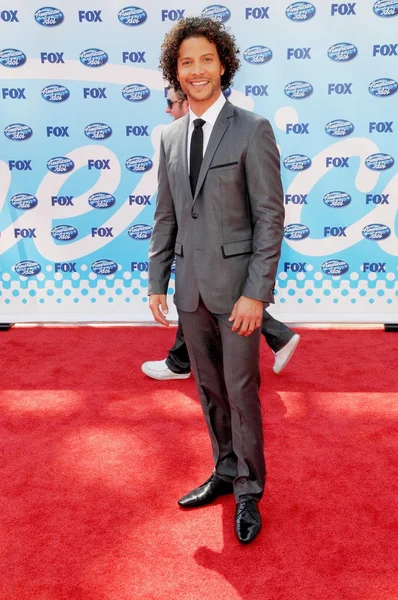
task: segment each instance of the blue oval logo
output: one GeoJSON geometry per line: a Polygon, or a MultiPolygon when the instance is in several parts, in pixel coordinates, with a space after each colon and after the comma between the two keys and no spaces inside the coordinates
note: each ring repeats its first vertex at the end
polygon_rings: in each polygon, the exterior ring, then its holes
{"type": "Polygon", "coordinates": [[[137,173],[142,173],[150,170],[153,165],[152,160],[146,157],[142,156],[135,156],[127,159],[125,164],[126,168],[132,172],[137,173]]]}
{"type": "Polygon", "coordinates": [[[229,87],[224,90],[223,91],[223,96],[224,94],[225,98],[227,98],[231,95],[232,89],[231,91],[231,87],[229,87]]]}
{"type": "Polygon", "coordinates": [[[38,262],[31,260],[23,260],[14,265],[15,272],[22,276],[28,277],[36,275],[41,271],[41,266],[38,262]]]}
{"type": "Polygon", "coordinates": [[[108,56],[106,52],[100,49],[96,48],[91,48],[81,52],[79,57],[80,61],[83,65],[91,68],[95,68],[100,67],[104,65],[108,62],[108,56]]]}
{"type": "Polygon", "coordinates": [[[273,55],[271,49],[265,46],[257,45],[258,46],[253,46],[245,50],[243,57],[245,61],[251,64],[257,65],[261,65],[266,63],[271,59],[273,55]]]}
{"type": "Polygon", "coordinates": [[[310,232],[309,228],[305,225],[297,223],[293,223],[288,225],[284,227],[284,237],[289,240],[300,240],[304,239],[309,236],[310,232]]]}
{"type": "Polygon", "coordinates": [[[21,66],[26,63],[27,58],[25,54],[21,51],[17,49],[5,49],[0,51],[0,65],[9,68],[16,68],[21,66]]]}
{"type": "Polygon", "coordinates": [[[91,264],[91,269],[95,274],[100,275],[110,275],[114,273],[119,269],[117,263],[112,260],[108,259],[98,259],[91,264]]]}
{"type": "Polygon", "coordinates": [[[32,128],[27,125],[19,123],[15,123],[7,126],[4,130],[4,135],[9,139],[13,141],[24,141],[32,137],[33,133],[32,128]]]}
{"type": "Polygon", "coordinates": [[[70,93],[68,89],[64,86],[56,84],[51,85],[47,86],[41,91],[42,98],[51,103],[58,103],[63,102],[70,97],[70,93]]]}
{"type": "Polygon", "coordinates": [[[21,193],[15,195],[10,198],[10,204],[15,208],[19,210],[29,210],[37,206],[38,202],[37,198],[33,194],[21,193]]]}
{"type": "Polygon", "coordinates": [[[328,49],[327,54],[330,59],[336,62],[347,62],[353,59],[358,55],[358,51],[355,45],[345,42],[335,44],[328,49]]]}
{"type": "Polygon", "coordinates": [[[104,140],[108,138],[112,135],[112,130],[110,126],[106,124],[102,123],[93,123],[86,126],[84,130],[85,135],[92,140],[104,140]]]}
{"type": "Polygon", "coordinates": [[[120,10],[118,14],[118,18],[121,23],[127,26],[131,26],[132,27],[142,25],[147,19],[147,13],[141,7],[129,6],[131,7],[126,7],[120,10]]]}
{"type": "Polygon", "coordinates": [[[88,201],[89,205],[96,209],[104,209],[112,207],[116,201],[115,197],[111,194],[107,193],[99,192],[89,196],[88,201]]]}
{"type": "Polygon", "coordinates": [[[72,240],[78,236],[78,230],[74,226],[68,225],[58,225],[51,230],[51,234],[53,238],[59,241],[68,241],[72,240]]]}
{"type": "Polygon", "coordinates": [[[201,16],[206,18],[210,18],[215,21],[220,22],[225,22],[229,20],[231,16],[231,12],[227,7],[220,5],[211,5],[202,10],[201,16]]]}
{"type": "Polygon", "coordinates": [[[310,158],[305,155],[301,154],[294,154],[290,155],[283,160],[283,164],[288,170],[295,171],[302,171],[307,169],[311,166],[312,162],[310,158]]]}
{"type": "Polygon", "coordinates": [[[321,266],[321,270],[327,275],[334,276],[338,276],[342,275],[348,271],[349,267],[348,263],[342,260],[338,259],[331,259],[324,262],[321,266]]]}
{"type": "Polygon", "coordinates": [[[370,170],[377,171],[382,171],[386,170],[390,168],[394,165],[394,159],[391,155],[383,153],[376,153],[369,156],[365,159],[365,164],[370,170]]]}
{"type": "Polygon", "coordinates": [[[381,224],[369,224],[362,229],[362,234],[364,238],[371,240],[377,240],[375,241],[386,239],[391,234],[391,230],[388,226],[381,224]]]}
{"type": "Polygon", "coordinates": [[[122,91],[122,97],[131,102],[140,102],[145,100],[149,98],[150,94],[150,90],[144,85],[137,83],[133,83],[135,84],[130,84],[124,87],[122,91]]]}
{"type": "Polygon", "coordinates": [[[377,97],[387,97],[392,95],[396,93],[398,89],[398,84],[395,80],[387,78],[380,78],[370,83],[368,89],[371,94],[377,97]]]}
{"type": "Polygon", "coordinates": [[[325,130],[327,134],[333,137],[344,137],[350,135],[354,130],[354,125],[350,121],[339,119],[328,122],[325,127],[325,130]]]}
{"type": "Polygon", "coordinates": [[[287,84],[284,89],[284,93],[290,98],[295,99],[303,99],[309,97],[313,92],[313,87],[310,83],[303,81],[294,81],[287,84]]]}
{"type": "Polygon", "coordinates": [[[373,6],[373,10],[376,15],[380,17],[387,18],[393,17],[398,15],[398,0],[377,0],[373,6]]]}
{"type": "Polygon", "coordinates": [[[348,193],[341,191],[334,191],[326,194],[323,198],[324,204],[330,207],[335,208],[339,208],[347,206],[351,201],[351,197],[348,193]]]}
{"type": "Polygon", "coordinates": [[[53,7],[43,7],[35,11],[34,17],[35,21],[40,25],[46,27],[52,27],[60,25],[64,19],[64,15],[61,10],[53,7]]]}
{"type": "Polygon", "coordinates": [[[137,240],[145,240],[150,239],[153,231],[153,229],[150,225],[144,224],[137,224],[132,226],[128,230],[128,234],[132,239],[137,240]]]}
{"type": "Polygon", "coordinates": [[[304,22],[309,20],[313,18],[316,12],[315,6],[313,4],[306,2],[295,2],[286,7],[285,13],[288,19],[295,22],[304,22]]]}
{"type": "Polygon", "coordinates": [[[73,161],[66,157],[54,157],[47,161],[47,167],[52,173],[61,174],[65,174],[73,170],[75,165],[73,161]]]}

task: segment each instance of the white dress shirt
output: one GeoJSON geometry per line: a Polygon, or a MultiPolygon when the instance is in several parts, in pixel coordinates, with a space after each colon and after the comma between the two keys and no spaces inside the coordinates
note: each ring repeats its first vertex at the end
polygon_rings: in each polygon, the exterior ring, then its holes
{"type": "Polygon", "coordinates": [[[207,122],[202,126],[203,134],[203,154],[204,156],[209,140],[209,139],[215,123],[226,101],[225,97],[221,91],[219,98],[205,111],[201,117],[199,117],[189,108],[189,124],[187,146],[188,174],[190,170],[190,148],[192,135],[194,128],[193,120],[200,118],[207,122]]]}

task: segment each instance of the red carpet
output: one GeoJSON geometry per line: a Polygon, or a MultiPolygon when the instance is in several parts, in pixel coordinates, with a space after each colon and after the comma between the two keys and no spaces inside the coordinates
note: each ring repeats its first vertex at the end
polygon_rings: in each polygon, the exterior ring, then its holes
{"type": "Polygon", "coordinates": [[[164,358],[176,329],[74,327],[70,328],[16,328],[0,334],[0,565],[0,599],[5,600],[392,600],[398,599],[396,527],[396,417],[398,409],[398,335],[376,331],[301,330],[302,340],[292,361],[280,376],[273,375],[271,351],[262,343],[262,396],[269,484],[262,502],[263,530],[252,546],[240,547],[233,532],[234,500],[229,496],[208,507],[186,512],[178,508],[175,500],[208,477],[212,467],[210,445],[192,380],[163,383],[148,379],[139,371],[142,360],[164,358]]]}

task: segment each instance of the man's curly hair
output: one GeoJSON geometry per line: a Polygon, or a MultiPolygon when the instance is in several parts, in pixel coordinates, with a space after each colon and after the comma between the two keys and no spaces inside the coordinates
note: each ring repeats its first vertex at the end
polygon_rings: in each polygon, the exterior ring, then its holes
{"type": "Polygon", "coordinates": [[[186,38],[193,37],[204,37],[210,42],[215,44],[220,61],[225,70],[224,74],[221,77],[221,87],[223,91],[232,85],[234,76],[240,66],[240,62],[237,57],[239,50],[235,42],[235,37],[228,33],[223,23],[215,21],[211,18],[189,17],[181,20],[167,33],[161,47],[161,53],[159,66],[162,71],[164,79],[172,85],[176,91],[181,89],[177,76],[178,55],[181,44],[186,38]]]}

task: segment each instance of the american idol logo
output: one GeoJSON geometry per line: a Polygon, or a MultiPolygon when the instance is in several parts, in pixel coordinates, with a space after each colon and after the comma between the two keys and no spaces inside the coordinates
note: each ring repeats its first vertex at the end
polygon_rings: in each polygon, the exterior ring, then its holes
{"type": "Polygon", "coordinates": [[[54,103],[58,103],[63,102],[69,98],[70,94],[69,90],[65,86],[54,84],[47,86],[41,91],[42,98],[49,102],[54,103]]]}
{"type": "Polygon", "coordinates": [[[37,206],[38,202],[37,198],[33,194],[21,193],[15,195],[10,198],[10,205],[19,210],[29,210],[37,206]]]}
{"type": "Polygon", "coordinates": [[[302,171],[308,169],[312,163],[310,158],[302,154],[294,154],[290,155],[283,160],[283,164],[288,170],[295,171],[302,171]]]}
{"type": "Polygon", "coordinates": [[[354,130],[354,125],[349,121],[339,119],[328,122],[325,127],[325,130],[327,134],[333,137],[344,137],[350,135],[354,130]]]}
{"type": "Polygon", "coordinates": [[[30,138],[33,134],[32,128],[27,125],[19,123],[14,123],[16,124],[11,124],[7,126],[4,130],[4,135],[9,139],[13,141],[24,141],[30,138]]]}
{"type": "Polygon", "coordinates": [[[68,225],[59,225],[54,227],[51,231],[51,235],[55,240],[60,241],[68,241],[72,240],[78,236],[78,230],[74,226],[68,225]]]}
{"type": "Polygon", "coordinates": [[[302,22],[307,21],[314,17],[316,10],[314,5],[310,3],[306,2],[295,2],[286,7],[285,13],[288,19],[295,22],[302,22]]]}
{"type": "Polygon", "coordinates": [[[294,81],[287,84],[284,89],[284,93],[290,98],[295,99],[303,99],[309,97],[313,92],[313,87],[310,83],[303,81],[294,81]]]}
{"type": "Polygon", "coordinates": [[[135,84],[130,84],[124,87],[122,91],[122,97],[131,102],[140,102],[145,100],[149,98],[150,94],[150,90],[144,85],[137,83],[133,83],[135,84]]]}
{"type": "Polygon", "coordinates": [[[330,207],[335,208],[339,208],[347,206],[351,201],[351,197],[348,193],[341,191],[334,191],[328,193],[324,195],[323,200],[324,204],[330,207]]]}
{"type": "Polygon", "coordinates": [[[28,277],[36,275],[41,271],[41,266],[38,262],[31,260],[23,260],[14,265],[14,269],[16,273],[22,276],[28,277]]]}
{"type": "Polygon", "coordinates": [[[150,170],[153,165],[152,160],[146,157],[142,156],[135,156],[127,159],[125,164],[126,168],[132,172],[137,173],[142,173],[150,170]]]}
{"type": "Polygon", "coordinates": [[[27,58],[25,54],[21,51],[17,49],[5,49],[0,51],[0,65],[10,68],[16,68],[22,66],[26,62],[27,58]]]}
{"type": "Polygon", "coordinates": [[[114,195],[107,193],[99,192],[91,195],[88,199],[89,205],[96,209],[104,209],[112,207],[116,201],[114,195]]]}
{"type": "Polygon", "coordinates": [[[265,46],[257,45],[258,46],[253,46],[245,50],[243,57],[244,57],[244,60],[251,64],[255,64],[255,65],[267,63],[272,57],[272,53],[271,49],[265,46]]]}
{"type": "Polygon", "coordinates": [[[371,224],[366,226],[362,230],[362,234],[366,239],[373,240],[382,240],[387,238],[391,234],[391,230],[388,226],[381,224],[371,224]]]}
{"type": "Polygon", "coordinates": [[[121,23],[127,26],[138,26],[143,24],[147,19],[147,14],[143,8],[132,6],[131,7],[127,7],[120,10],[118,14],[118,18],[121,23]]]}
{"type": "Polygon", "coordinates": [[[150,225],[144,224],[138,224],[131,226],[128,230],[128,234],[132,239],[137,240],[145,240],[150,239],[153,229],[150,225]]]}
{"type": "Polygon", "coordinates": [[[395,80],[387,78],[381,78],[377,79],[370,83],[368,89],[371,94],[377,97],[387,97],[392,95],[396,93],[398,89],[398,84],[395,80]]]}
{"type": "Polygon", "coordinates": [[[221,22],[225,22],[229,20],[231,16],[231,12],[227,7],[220,5],[211,5],[202,10],[201,16],[203,17],[210,18],[216,21],[221,22]]]}
{"type": "Polygon", "coordinates": [[[63,174],[68,173],[74,169],[74,162],[70,159],[66,157],[55,157],[50,159],[47,163],[47,167],[52,173],[59,174],[63,174]]]}
{"type": "Polygon", "coordinates": [[[64,19],[64,15],[61,10],[53,7],[44,7],[37,10],[34,14],[35,21],[40,25],[47,27],[52,27],[60,25],[64,19]]]}
{"type": "Polygon", "coordinates": [[[369,156],[365,159],[365,164],[368,169],[375,171],[382,171],[386,170],[390,168],[394,165],[394,159],[391,155],[383,153],[376,153],[369,156]]]}
{"type": "Polygon", "coordinates": [[[343,275],[345,273],[349,270],[349,266],[347,262],[339,259],[330,259],[322,263],[321,269],[326,275],[337,276],[343,275]]]}
{"type": "Polygon", "coordinates": [[[102,123],[93,123],[86,126],[84,130],[85,135],[92,140],[104,140],[108,138],[112,135],[112,130],[110,126],[106,124],[102,123]]]}
{"type": "Polygon", "coordinates": [[[393,17],[398,15],[398,0],[377,0],[373,6],[373,10],[376,15],[380,17],[386,18],[393,17]]]}
{"type": "Polygon", "coordinates": [[[108,56],[106,52],[100,49],[96,48],[92,48],[84,51],[80,54],[79,58],[81,63],[85,66],[93,68],[102,66],[106,64],[108,60],[108,56]]]}
{"type": "Polygon", "coordinates": [[[108,259],[98,259],[91,264],[91,269],[95,274],[100,275],[110,275],[114,273],[118,270],[118,266],[116,262],[108,259]]]}
{"type": "Polygon", "coordinates": [[[355,45],[345,42],[335,44],[328,49],[327,54],[330,59],[336,62],[347,62],[353,59],[358,55],[358,51],[355,45]]]}
{"type": "Polygon", "coordinates": [[[285,226],[284,231],[284,237],[289,240],[300,240],[304,239],[309,236],[310,232],[309,228],[306,225],[295,223],[285,226]]]}

